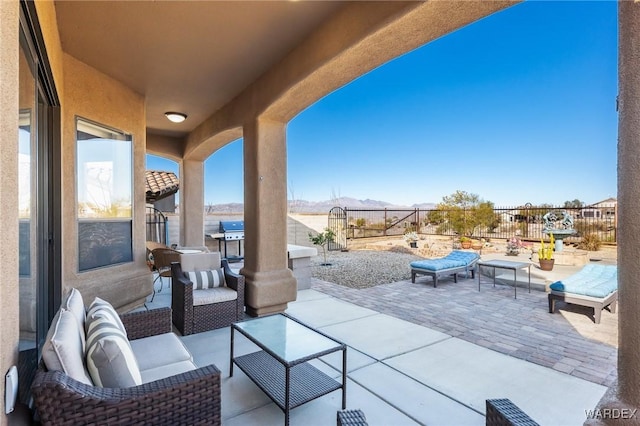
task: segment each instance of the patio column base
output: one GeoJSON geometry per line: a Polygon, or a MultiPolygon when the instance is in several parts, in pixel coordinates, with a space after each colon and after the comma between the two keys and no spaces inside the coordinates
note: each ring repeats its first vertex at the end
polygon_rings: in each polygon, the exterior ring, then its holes
{"type": "Polygon", "coordinates": [[[594,409],[590,413],[589,409],[586,410],[587,418],[583,425],[588,426],[614,425],[629,424],[637,424],[640,420],[640,407],[635,407],[630,404],[626,403],[620,399],[618,389],[618,380],[607,391],[594,409]]]}
{"type": "Polygon", "coordinates": [[[288,269],[260,272],[250,271],[244,268],[240,271],[245,277],[245,294],[246,312],[252,316],[260,316],[282,312],[287,309],[287,304],[292,301],[295,301],[297,296],[297,282],[290,269],[288,269]]]}

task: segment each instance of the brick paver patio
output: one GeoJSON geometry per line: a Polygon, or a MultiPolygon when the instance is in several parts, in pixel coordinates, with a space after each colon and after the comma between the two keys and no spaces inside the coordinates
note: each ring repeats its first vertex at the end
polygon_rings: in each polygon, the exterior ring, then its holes
{"type": "Polygon", "coordinates": [[[435,289],[430,278],[422,277],[414,284],[408,280],[362,289],[353,289],[336,284],[314,279],[311,284],[313,289],[352,303],[451,335],[484,347],[596,383],[610,387],[617,378],[617,315],[604,310],[600,325],[593,322],[592,309],[560,303],[555,314],[548,314],[547,294],[541,291],[518,289],[518,299],[513,299],[513,287],[498,285],[494,288],[489,282],[482,284],[482,291],[478,291],[477,280],[467,279],[462,275],[455,284],[452,279],[443,279],[435,289]]]}

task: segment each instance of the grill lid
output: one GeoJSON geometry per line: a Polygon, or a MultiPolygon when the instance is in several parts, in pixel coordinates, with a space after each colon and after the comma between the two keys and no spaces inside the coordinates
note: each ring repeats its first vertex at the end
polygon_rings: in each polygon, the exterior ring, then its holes
{"type": "Polygon", "coordinates": [[[244,221],[220,221],[219,228],[219,232],[231,232],[244,231],[244,221]]]}

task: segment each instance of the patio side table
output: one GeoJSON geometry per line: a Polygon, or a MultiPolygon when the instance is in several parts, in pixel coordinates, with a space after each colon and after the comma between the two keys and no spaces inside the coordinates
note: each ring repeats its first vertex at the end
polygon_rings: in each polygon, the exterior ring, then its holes
{"type": "Polygon", "coordinates": [[[518,269],[528,268],[528,291],[531,292],[531,270],[530,272],[531,263],[525,262],[518,262],[499,260],[489,260],[487,261],[480,261],[477,263],[478,269],[478,290],[480,291],[481,272],[480,268],[484,266],[493,268],[493,282],[494,288],[496,283],[496,269],[513,270],[514,276],[513,280],[514,292],[514,298],[517,298],[517,282],[516,278],[518,269]]]}
{"type": "Polygon", "coordinates": [[[347,353],[345,344],[300,322],[285,314],[277,314],[231,324],[230,377],[232,377],[235,363],[285,414],[285,425],[289,425],[290,410],[312,400],[342,388],[342,410],[346,408],[347,353]],[[307,362],[337,351],[342,351],[342,383],[327,375],[307,362]],[[236,330],[262,349],[245,355],[234,357],[234,338],[236,330]]]}

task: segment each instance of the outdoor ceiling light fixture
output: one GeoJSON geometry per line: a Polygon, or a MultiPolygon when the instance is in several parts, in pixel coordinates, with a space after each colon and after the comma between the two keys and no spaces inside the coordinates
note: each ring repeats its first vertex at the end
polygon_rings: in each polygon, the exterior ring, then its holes
{"type": "Polygon", "coordinates": [[[168,111],[170,112],[165,112],[165,116],[171,121],[175,123],[180,123],[184,121],[187,117],[187,115],[179,112],[174,112],[168,111]]]}

